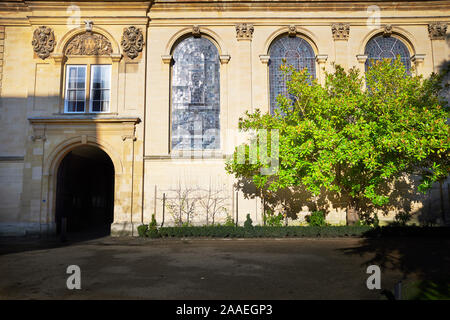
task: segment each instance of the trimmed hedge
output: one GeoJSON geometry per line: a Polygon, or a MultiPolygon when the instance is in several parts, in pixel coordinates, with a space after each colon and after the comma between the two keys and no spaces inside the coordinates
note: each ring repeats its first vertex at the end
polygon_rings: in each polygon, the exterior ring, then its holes
{"type": "Polygon", "coordinates": [[[158,229],[158,236],[164,238],[179,238],[198,237],[221,238],[274,238],[297,237],[337,237],[360,236],[371,229],[369,226],[334,226],[316,227],[304,226],[270,227],[257,226],[249,228],[229,226],[200,226],[198,227],[163,227],[158,229]]]}
{"type": "Polygon", "coordinates": [[[320,237],[361,237],[402,236],[450,237],[450,227],[417,227],[411,226],[401,227],[393,226],[377,227],[377,228],[366,226],[325,226],[321,227],[315,226],[286,226],[280,227],[260,226],[248,227],[222,226],[191,226],[189,227],[165,227],[148,229],[144,236],[154,238],[252,238],[275,238],[298,237],[307,237],[311,238],[320,237]]]}

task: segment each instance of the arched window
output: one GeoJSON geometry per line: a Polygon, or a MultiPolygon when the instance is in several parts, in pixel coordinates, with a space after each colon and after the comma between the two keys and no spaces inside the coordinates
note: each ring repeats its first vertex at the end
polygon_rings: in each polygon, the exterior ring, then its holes
{"type": "Polygon", "coordinates": [[[211,41],[205,38],[190,37],[183,40],[178,44],[173,52],[173,58],[171,96],[171,116],[172,126],[171,149],[176,150],[190,150],[219,149],[220,147],[220,66],[218,49],[211,41]]]}
{"type": "Polygon", "coordinates": [[[411,65],[410,58],[410,54],[408,49],[402,41],[395,37],[387,37],[380,35],[371,39],[367,44],[365,48],[365,53],[368,57],[365,64],[365,68],[366,72],[372,61],[381,60],[387,58],[392,59],[396,59],[399,54],[400,58],[405,67],[409,73],[411,65]]]}
{"type": "Polygon", "coordinates": [[[274,41],[270,48],[269,53],[270,57],[269,68],[270,94],[270,104],[272,115],[277,105],[276,100],[277,96],[281,94],[286,94],[286,84],[284,76],[280,68],[285,58],[286,64],[294,66],[298,70],[302,69],[306,67],[311,76],[315,79],[315,54],[310,44],[304,39],[297,37],[292,37],[284,36],[274,41]]]}

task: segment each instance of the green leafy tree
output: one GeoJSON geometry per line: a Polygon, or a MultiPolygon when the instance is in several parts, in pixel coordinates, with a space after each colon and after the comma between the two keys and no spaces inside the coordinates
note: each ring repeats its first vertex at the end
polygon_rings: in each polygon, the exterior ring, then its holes
{"type": "MultiPolygon", "coordinates": [[[[371,63],[364,79],[354,67],[347,72],[338,65],[333,73],[327,73],[324,86],[311,77],[306,69],[297,71],[292,66],[281,66],[287,78],[287,95],[277,97],[278,108],[274,115],[264,114],[259,110],[249,113],[239,120],[240,129],[247,132],[263,129],[269,131],[275,129],[279,131],[279,167],[271,174],[263,174],[261,169],[269,167],[268,159],[259,156],[257,161],[249,161],[248,156],[253,152],[250,146],[256,146],[258,150],[264,146],[258,144],[257,133],[243,146],[246,156],[243,162],[236,149],[234,156],[226,164],[226,170],[239,178],[251,179],[262,194],[301,185],[315,197],[326,191],[336,192],[347,204],[347,223],[352,224],[358,220],[358,207],[364,201],[378,207],[388,204],[390,190],[384,186],[405,174],[416,174],[422,177],[418,190],[424,191],[431,187],[432,183],[448,176],[450,166],[449,161],[450,136],[446,103],[440,96],[442,76],[434,74],[427,78],[409,75],[400,59],[386,60],[371,63]]],[[[267,149],[271,152],[271,134],[268,135],[267,149]]]]}

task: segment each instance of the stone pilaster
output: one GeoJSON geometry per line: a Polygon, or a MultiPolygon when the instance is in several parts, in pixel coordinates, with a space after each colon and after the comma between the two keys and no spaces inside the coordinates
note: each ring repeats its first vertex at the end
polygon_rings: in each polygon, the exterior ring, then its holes
{"type": "Polygon", "coordinates": [[[336,24],[332,24],[331,29],[332,27],[332,34],[334,42],[335,54],[335,63],[341,65],[344,69],[348,69],[348,41],[350,30],[350,24],[338,23],[336,24]]]}
{"type": "Polygon", "coordinates": [[[239,64],[238,68],[239,86],[239,108],[243,110],[248,110],[253,111],[252,100],[252,62],[251,58],[252,54],[252,40],[254,29],[253,24],[241,23],[235,26],[236,30],[236,35],[238,43],[238,55],[237,60],[239,64]]]}
{"type": "Polygon", "coordinates": [[[443,66],[445,62],[447,55],[447,50],[448,50],[445,38],[446,38],[447,24],[443,23],[429,23],[428,28],[429,36],[431,40],[432,49],[433,67],[433,72],[439,72],[443,66]]]}
{"type": "Polygon", "coordinates": [[[4,26],[0,26],[0,97],[1,95],[2,81],[4,57],[4,48],[5,32],[5,28],[4,26]]]}

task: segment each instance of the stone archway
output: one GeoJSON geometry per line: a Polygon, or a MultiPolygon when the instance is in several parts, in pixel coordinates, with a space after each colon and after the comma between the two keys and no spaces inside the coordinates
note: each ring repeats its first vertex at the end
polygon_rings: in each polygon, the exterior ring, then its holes
{"type": "Polygon", "coordinates": [[[81,145],[74,148],[66,154],[60,163],[57,171],[56,184],[56,197],[55,218],[57,233],[60,233],[64,228],[69,233],[93,237],[109,235],[111,226],[114,219],[114,165],[109,155],[99,148],[91,145],[81,145]]]}

